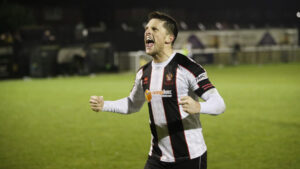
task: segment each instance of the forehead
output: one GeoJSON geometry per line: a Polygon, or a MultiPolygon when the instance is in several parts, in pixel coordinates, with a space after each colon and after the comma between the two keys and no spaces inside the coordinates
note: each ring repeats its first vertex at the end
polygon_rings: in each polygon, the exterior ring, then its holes
{"type": "Polygon", "coordinates": [[[162,25],[166,22],[159,19],[153,18],[155,19],[151,19],[147,24],[146,27],[155,27],[159,28],[160,27],[165,27],[162,25]]]}

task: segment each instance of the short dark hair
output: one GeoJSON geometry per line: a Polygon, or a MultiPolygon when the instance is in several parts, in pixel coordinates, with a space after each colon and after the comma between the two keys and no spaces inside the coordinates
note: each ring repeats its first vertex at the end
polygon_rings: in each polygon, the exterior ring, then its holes
{"type": "Polygon", "coordinates": [[[150,13],[149,13],[148,17],[148,21],[150,21],[152,19],[158,19],[164,21],[165,21],[164,26],[167,30],[168,32],[173,34],[174,35],[174,39],[172,43],[172,45],[173,45],[177,37],[178,33],[178,29],[176,20],[172,17],[165,13],[157,11],[155,11],[150,13]]]}

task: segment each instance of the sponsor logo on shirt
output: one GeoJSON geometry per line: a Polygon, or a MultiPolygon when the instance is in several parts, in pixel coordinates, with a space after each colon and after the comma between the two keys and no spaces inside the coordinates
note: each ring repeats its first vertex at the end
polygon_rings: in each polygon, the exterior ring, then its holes
{"type": "Polygon", "coordinates": [[[196,77],[196,81],[197,83],[203,80],[208,79],[207,74],[206,72],[205,72],[201,74],[196,77]]]}
{"type": "Polygon", "coordinates": [[[166,98],[168,97],[172,97],[172,91],[170,90],[154,91],[151,91],[147,89],[145,91],[145,97],[148,102],[150,102],[152,100],[152,96],[155,95],[162,95],[160,96],[166,98]]]}
{"type": "Polygon", "coordinates": [[[151,92],[147,89],[145,91],[145,97],[148,102],[150,102],[152,98],[152,96],[151,92]]]}

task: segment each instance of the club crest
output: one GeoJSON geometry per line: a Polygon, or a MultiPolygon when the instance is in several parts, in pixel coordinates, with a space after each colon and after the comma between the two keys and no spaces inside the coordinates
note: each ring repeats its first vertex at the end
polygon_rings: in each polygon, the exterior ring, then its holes
{"type": "Polygon", "coordinates": [[[166,74],[166,81],[172,81],[173,75],[171,73],[167,73],[169,74],[166,74]]]}
{"type": "Polygon", "coordinates": [[[165,76],[165,80],[164,84],[167,85],[173,85],[173,74],[171,73],[167,73],[165,76]]]}

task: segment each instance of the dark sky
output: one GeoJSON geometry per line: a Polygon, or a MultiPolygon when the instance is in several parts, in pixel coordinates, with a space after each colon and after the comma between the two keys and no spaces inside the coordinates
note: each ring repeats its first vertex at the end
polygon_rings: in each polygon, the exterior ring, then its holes
{"type": "Polygon", "coordinates": [[[227,22],[231,24],[237,23],[247,25],[254,23],[261,26],[268,25],[272,26],[273,25],[278,26],[285,25],[292,26],[299,25],[300,19],[295,18],[297,11],[300,11],[300,0],[168,0],[170,1],[162,0],[92,0],[29,0],[25,1],[17,0],[1,0],[1,4],[6,3],[17,3],[27,7],[36,11],[47,8],[71,8],[81,13],[84,21],[87,25],[93,25],[98,24],[100,20],[115,24],[115,25],[122,21],[122,17],[125,20],[132,20],[135,22],[141,22],[147,16],[145,11],[149,12],[153,10],[166,10],[178,20],[183,20],[188,22],[195,23],[200,21],[208,24],[212,24],[218,21],[223,22],[227,22]],[[131,12],[132,9],[143,9],[144,13],[137,10],[131,12]]]}
{"type": "Polygon", "coordinates": [[[3,2],[16,2],[32,6],[66,6],[79,5],[88,6],[92,6],[100,8],[134,8],[138,7],[149,8],[154,8],[169,7],[173,8],[179,7],[184,8],[211,9],[222,9],[226,8],[235,9],[258,8],[275,9],[281,9],[300,10],[300,1],[298,0],[237,0],[168,0],[170,1],[162,0],[104,0],[106,1],[100,0],[29,0],[25,1],[17,0],[0,0],[3,2]]]}

